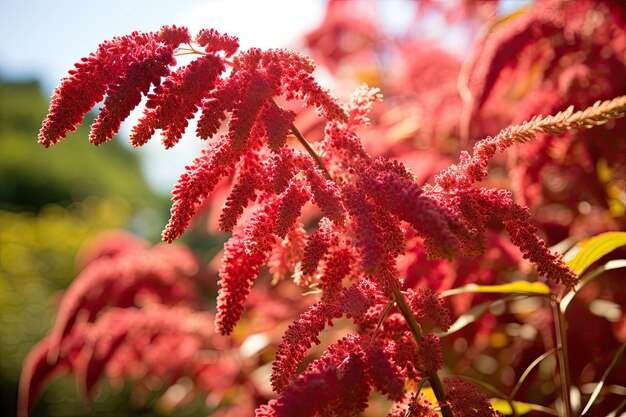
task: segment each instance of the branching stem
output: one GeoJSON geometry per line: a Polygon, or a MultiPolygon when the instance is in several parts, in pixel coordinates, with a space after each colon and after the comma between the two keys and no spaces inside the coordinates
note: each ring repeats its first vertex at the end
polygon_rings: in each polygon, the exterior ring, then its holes
{"type": "MultiPolygon", "coordinates": [[[[299,142],[305,149],[314,159],[319,167],[323,172],[326,179],[332,181],[332,179],[321,158],[304,137],[294,124],[292,122],[291,126],[291,130],[293,134],[299,142]]],[[[280,106],[275,102],[273,98],[270,99],[274,106],[280,108],[280,106]]]]}
{"type": "MultiPolygon", "coordinates": [[[[420,345],[423,335],[421,329],[413,313],[407,303],[405,298],[398,287],[392,283],[392,290],[394,295],[394,299],[397,305],[405,319],[414,338],[417,344],[420,345]]],[[[442,383],[437,373],[438,372],[426,372],[427,377],[441,408],[442,417],[454,417],[449,404],[446,400],[442,383]]]]}
{"type": "MultiPolygon", "coordinates": [[[[293,134],[299,142],[305,149],[313,158],[316,162],[318,166],[323,172],[326,179],[332,181],[332,179],[321,158],[304,137],[293,122],[290,127],[293,134]]],[[[207,55],[206,53],[198,50],[192,46],[194,45],[188,44],[189,48],[178,48],[181,52],[177,53],[177,56],[190,55],[207,55]]],[[[270,98],[272,104],[278,108],[280,107],[273,98],[270,98]]],[[[226,61],[226,63],[232,66],[232,62],[226,61]]]]}

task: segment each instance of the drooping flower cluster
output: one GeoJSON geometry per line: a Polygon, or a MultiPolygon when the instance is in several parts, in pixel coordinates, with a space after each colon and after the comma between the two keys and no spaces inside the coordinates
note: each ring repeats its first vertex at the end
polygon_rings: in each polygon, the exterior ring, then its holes
{"type": "MultiPolygon", "coordinates": [[[[166,27],[156,34],[134,34],[106,43],[79,65],[55,92],[50,110],[39,136],[45,147],[57,142],[102,98],[105,104],[92,129],[91,141],[98,144],[111,138],[132,109],[147,95],[146,111],[130,136],[134,146],[143,145],[160,129],[165,147],[174,146],[181,138],[191,118],[198,112],[197,136],[211,141],[180,177],[173,191],[171,217],[161,237],[169,243],[181,236],[223,178],[232,178],[232,187],[219,215],[219,226],[233,236],[226,242],[220,268],[215,327],[222,334],[231,334],[244,313],[245,303],[266,263],[276,282],[291,276],[298,285],[318,287],[322,297],[286,329],[272,367],[271,384],[278,397],[257,409],[257,416],[359,415],[367,406],[369,394],[376,389],[409,415],[433,415],[438,408],[445,417],[456,415],[495,415],[490,403],[470,384],[453,380],[442,384],[437,373],[444,364],[439,335],[451,327],[450,312],[434,289],[402,286],[412,278],[401,274],[396,260],[406,254],[409,239],[428,259],[450,261],[484,255],[488,247],[488,229],[503,227],[513,243],[549,282],[574,287],[578,278],[542,240],[527,208],[515,203],[510,191],[476,186],[486,175],[487,163],[500,151],[544,133],[556,134],[598,125],[623,115],[626,105],[624,96],[575,113],[571,109],[550,117],[538,117],[476,143],[473,154],[463,153],[459,163],[440,172],[433,185],[421,184],[405,164],[391,159],[371,157],[356,132],[369,122],[368,112],[381,97],[379,90],[360,86],[348,104],[341,104],[314,81],[312,60],[291,51],[250,49],[239,53],[237,39],[204,29],[194,39],[204,52],[188,46],[199,58],[176,70],[170,71],[176,49],[192,40],[185,28],[166,27]],[[279,106],[280,99],[301,100],[327,120],[323,140],[311,146],[294,125],[296,113],[279,106]],[[321,343],[319,335],[341,317],[352,320],[356,327],[298,374],[312,345],[321,343]],[[411,389],[410,382],[430,384],[440,404],[431,404],[411,389]],[[294,136],[303,149],[292,147],[294,136]],[[79,90],[88,92],[78,101],[79,90]],[[224,124],[225,132],[214,139],[224,124]]],[[[88,267],[67,294],[51,337],[35,352],[34,366],[25,378],[36,382],[43,355],[88,376],[94,383],[126,340],[127,327],[107,338],[87,326],[84,334],[73,330],[80,311],[87,311],[88,323],[106,306],[89,291],[95,288],[122,307],[132,306],[144,288],[163,305],[196,304],[194,283],[161,265],[156,272],[149,269],[160,260],[149,255],[133,264],[134,253],[126,258],[101,259],[88,267]],[[68,353],[85,348],[105,352],[94,371],[73,364],[68,353]],[[118,276],[126,277],[122,286],[116,286],[118,276]]],[[[492,68],[481,78],[475,75],[471,85],[481,107],[486,101],[499,70],[492,68]]],[[[150,323],[147,319],[145,331],[159,333],[150,323]]],[[[546,22],[561,21],[560,17],[546,16],[546,22]]]]}
{"type": "Polygon", "coordinates": [[[91,396],[97,383],[106,376],[112,380],[122,382],[130,379],[136,385],[160,383],[165,388],[175,385],[181,377],[189,377],[196,381],[196,388],[209,393],[220,384],[208,384],[203,381],[212,373],[220,372],[225,381],[234,380],[236,369],[228,365],[228,358],[222,358],[223,363],[201,353],[214,344],[211,328],[212,313],[200,311],[200,288],[204,279],[204,271],[195,256],[186,247],[159,245],[149,249],[145,243],[126,239],[122,234],[110,235],[105,240],[89,250],[90,261],[70,287],[62,300],[51,333],[33,348],[25,360],[21,377],[18,415],[26,416],[40,393],[54,378],[67,373],[75,374],[79,388],[86,396],[91,396]]]}
{"type": "MultiPolygon", "coordinates": [[[[509,125],[517,124],[538,114],[555,114],[566,111],[572,105],[579,109],[626,94],[626,86],[623,75],[626,70],[626,18],[622,3],[611,1],[557,1],[539,1],[533,7],[502,24],[491,27],[488,33],[476,42],[472,59],[466,62],[462,83],[465,94],[463,130],[468,137],[492,135],[509,125]]],[[[574,132],[558,137],[551,134],[541,134],[530,143],[512,151],[506,163],[511,180],[510,188],[515,192],[516,200],[536,210],[541,206],[561,207],[559,215],[540,213],[536,216],[536,222],[551,232],[550,243],[555,243],[569,236],[580,236],[580,229],[592,234],[617,226],[605,220],[606,215],[619,219],[619,227],[623,227],[623,204],[615,196],[621,188],[620,181],[624,176],[626,148],[622,139],[626,125],[622,120],[611,123],[608,129],[574,132]],[[579,212],[576,205],[582,201],[590,205],[599,218],[592,226],[587,211],[579,212]],[[602,176],[599,167],[606,167],[602,176]]]]}
{"type": "Polygon", "coordinates": [[[403,396],[403,381],[389,356],[379,347],[362,339],[357,335],[349,335],[327,348],[321,357],[307,366],[306,370],[293,379],[288,386],[282,390],[278,399],[270,401],[268,405],[257,410],[257,416],[280,416],[284,415],[313,416],[322,414],[356,416],[366,408],[369,395],[373,386],[394,401],[400,401],[403,396]]]}
{"type": "Polygon", "coordinates": [[[90,140],[97,145],[111,139],[118,130],[121,123],[139,103],[142,95],[146,94],[152,85],[159,85],[162,77],[169,74],[168,67],[175,64],[174,53],[180,44],[191,41],[187,28],[163,27],[160,32],[143,33],[135,32],[130,35],[115,38],[100,45],[97,51],[77,63],[53,94],[48,114],[39,133],[39,142],[47,147],[55,144],[64,138],[67,132],[75,130],[75,126],[82,122],[84,115],[106,96],[104,109],[92,127],[90,140]]]}
{"type": "Polygon", "coordinates": [[[455,416],[464,417],[490,417],[494,416],[493,410],[486,396],[478,391],[475,385],[462,379],[445,379],[447,398],[453,411],[455,416]]]}

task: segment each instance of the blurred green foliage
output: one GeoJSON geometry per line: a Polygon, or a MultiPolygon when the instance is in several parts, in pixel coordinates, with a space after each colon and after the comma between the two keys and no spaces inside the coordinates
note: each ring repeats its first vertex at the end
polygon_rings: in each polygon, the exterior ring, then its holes
{"type": "Polygon", "coordinates": [[[0,205],[6,208],[37,209],[50,202],[57,202],[65,205],[92,195],[114,195],[122,197],[135,204],[154,203],[155,197],[142,177],[136,155],[124,148],[122,144],[115,140],[102,145],[97,153],[87,139],[93,115],[88,114],[84,124],[78,127],[77,131],[69,134],[66,140],[47,150],[37,142],[37,134],[49,107],[37,82],[25,83],[0,83],[0,205]]]}
{"type": "Polygon", "coordinates": [[[41,208],[38,213],[0,211],[0,359],[0,379],[2,383],[2,399],[7,407],[14,408],[16,389],[23,359],[30,348],[44,336],[49,329],[62,289],[68,286],[75,275],[74,258],[80,246],[87,238],[103,230],[124,226],[130,215],[130,205],[122,199],[104,199],[92,197],[78,203],[74,203],[66,208],[56,204],[49,204],[41,208]]]}
{"type": "MultiPolygon", "coordinates": [[[[84,241],[104,230],[125,227],[140,233],[145,230],[158,234],[169,206],[166,199],[154,195],[141,175],[138,158],[117,141],[108,142],[95,152],[87,140],[89,123],[79,127],[67,140],[50,149],[46,149],[37,143],[37,133],[48,106],[38,83],[0,83],[0,415],[15,415],[18,382],[23,359],[30,348],[48,332],[62,291],[76,277],[75,256],[84,241]],[[146,207],[160,207],[164,213],[149,212],[146,207]],[[142,219],[150,219],[151,225],[144,224],[142,219]]],[[[68,379],[53,384],[39,403],[33,415],[80,415],[88,411],[68,379]]],[[[89,411],[89,415],[123,415],[128,402],[110,394],[108,399],[100,398],[89,411]]]]}

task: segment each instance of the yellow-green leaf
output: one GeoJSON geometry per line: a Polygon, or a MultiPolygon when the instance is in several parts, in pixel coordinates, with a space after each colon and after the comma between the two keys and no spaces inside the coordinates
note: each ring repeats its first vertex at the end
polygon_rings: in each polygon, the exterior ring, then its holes
{"type": "Polygon", "coordinates": [[[546,284],[539,282],[516,281],[511,283],[499,285],[481,285],[471,284],[461,287],[445,291],[441,295],[445,297],[447,296],[465,293],[496,293],[515,294],[515,293],[544,295],[550,294],[550,289],[546,284]]]}
{"type": "Polygon", "coordinates": [[[561,311],[565,312],[569,304],[576,294],[586,285],[601,276],[604,272],[616,269],[626,268],[626,259],[617,259],[609,261],[590,272],[585,275],[576,286],[574,290],[567,293],[562,299],[560,305],[561,311]]]}
{"type": "Polygon", "coordinates": [[[437,404],[438,400],[435,394],[433,389],[430,387],[422,387],[420,393],[425,395],[426,398],[433,404],[437,404]]]}
{"type": "Polygon", "coordinates": [[[566,263],[579,275],[595,262],[607,254],[621,247],[626,246],[626,232],[607,232],[581,241],[571,250],[565,255],[566,263]]]}
{"type": "MultiPolygon", "coordinates": [[[[491,399],[490,401],[494,410],[499,411],[506,415],[512,415],[513,413],[509,402],[503,399],[491,399]]],[[[533,411],[534,407],[533,408],[534,404],[532,404],[516,401],[512,401],[513,406],[515,410],[518,415],[523,415],[533,411]]]]}

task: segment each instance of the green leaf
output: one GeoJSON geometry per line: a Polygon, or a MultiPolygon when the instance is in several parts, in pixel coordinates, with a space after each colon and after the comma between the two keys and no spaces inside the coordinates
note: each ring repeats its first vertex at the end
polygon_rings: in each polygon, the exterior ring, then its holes
{"type": "Polygon", "coordinates": [[[584,278],[577,284],[574,290],[567,293],[562,299],[560,303],[561,312],[565,312],[569,304],[575,295],[586,285],[600,276],[603,272],[616,269],[626,268],[626,259],[617,259],[609,261],[603,265],[595,269],[589,273],[585,274],[584,278]]]}
{"type": "MultiPolygon", "coordinates": [[[[554,409],[536,404],[517,401],[512,401],[514,407],[517,415],[523,415],[527,414],[532,411],[535,411],[554,416],[560,416],[554,409]]],[[[502,399],[491,399],[490,401],[492,405],[495,410],[499,411],[505,415],[513,415],[510,404],[506,400],[502,399]]]]}
{"type": "Polygon", "coordinates": [[[581,241],[573,248],[565,254],[565,259],[567,264],[579,275],[595,262],[607,254],[621,247],[626,246],[626,232],[607,232],[581,241]]]}
{"type": "MultiPolygon", "coordinates": [[[[499,411],[506,415],[512,415],[513,413],[509,402],[503,399],[491,399],[490,401],[494,410],[499,411]]],[[[513,406],[517,414],[517,415],[521,415],[526,414],[534,410],[534,404],[532,404],[516,401],[512,401],[513,406]]]]}
{"type": "Polygon", "coordinates": [[[471,284],[451,290],[443,291],[441,295],[444,297],[458,294],[469,293],[494,293],[517,294],[528,294],[545,295],[550,294],[550,289],[546,284],[539,282],[516,281],[511,283],[499,285],[481,285],[471,284]]]}

